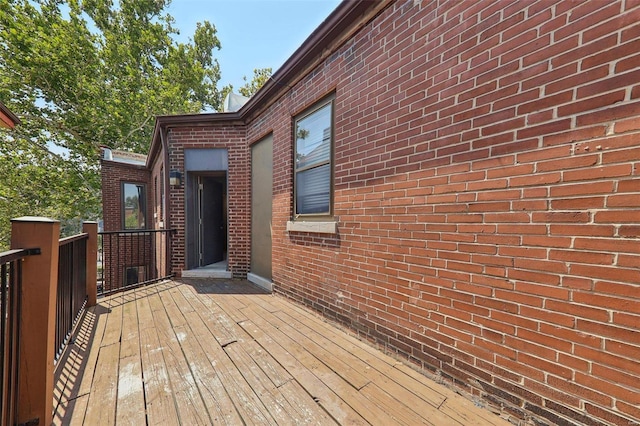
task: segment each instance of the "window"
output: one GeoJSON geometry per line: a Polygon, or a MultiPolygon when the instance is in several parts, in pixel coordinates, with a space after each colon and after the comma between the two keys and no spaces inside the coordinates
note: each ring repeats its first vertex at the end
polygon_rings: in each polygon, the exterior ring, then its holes
{"type": "Polygon", "coordinates": [[[158,207],[160,196],[159,198],[158,185],[158,176],[155,176],[154,179],[154,218],[156,222],[160,220],[158,216],[159,212],[159,205],[158,207]]]}
{"type": "Polygon", "coordinates": [[[320,104],[295,120],[295,181],[294,185],[295,199],[295,216],[308,215],[332,215],[332,152],[333,140],[332,133],[333,99],[320,104]]]}
{"type": "Polygon", "coordinates": [[[165,198],[164,183],[165,181],[163,167],[162,168],[161,166],[159,175],[160,177],[160,216],[159,220],[164,222],[164,208],[165,198]]]}
{"type": "Polygon", "coordinates": [[[145,267],[143,266],[134,266],[130,267],[126,267],[125,270],[124,281],[124,285],[127,286],[143,282],[146,280],[145,267]]]}
{"type": "Polygon", "coordinates": [[[146,225],[145,188],[143,184],[125,183],[124,182],[122,191],[123,197],[122,203],[123,209],[124,229],[144,229],[146,225]]]}

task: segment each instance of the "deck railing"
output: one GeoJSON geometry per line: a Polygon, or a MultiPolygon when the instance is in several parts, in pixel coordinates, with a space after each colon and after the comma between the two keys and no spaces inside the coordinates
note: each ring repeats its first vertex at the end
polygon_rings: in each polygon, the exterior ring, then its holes
{"type": "Polygon", "coordinates": [[[87,275],[87,241],[90,234],[84,233],[59,240],[58,280],[56,314],[56,335],[55,346],[56,350],[55,361],[60,357],[69,341],[73,328],[84,309],[87,299],[86,279],[87,275]]]}
{"type": "Polygon", "coordinates": [[[167,259],[171,249],[171,236],[174,230],[156,229],[148,229],[144,230],[124,230],[99,232],[98,258],[99,262],[98,285],[98,294],[107,294],[138,286],[147,284],[171,277],[171,269],[167,259]]]}
{"type": "Polygon", "coordinates": [[[20,354],[20,332],[22,273],[22,259],[30,255],[39,254],[39,249],[16,249],[0,253],[0,425],[12,425],[16,423],[18,404],[18,393],[20,354]]]}
{"type": "Polygon", "coordinates": [[[12,220],[11,239],[11,252],[0,253],[0,338],[2,345],[0,365],[1,425],[31,424],[52,425],[54,393],[55,358],[59,356],[64,342],[68,341],[74,320],[82,309],[83,304],[93,307],[96,303],[97,235],[97,222],[87,222],[83,223],[83,234],[60,240],[60,222],[40,217],[20,217],[12,220]],[[34,250],[21,250],[25,247],[38,247],[37,256],[34,250]]]}

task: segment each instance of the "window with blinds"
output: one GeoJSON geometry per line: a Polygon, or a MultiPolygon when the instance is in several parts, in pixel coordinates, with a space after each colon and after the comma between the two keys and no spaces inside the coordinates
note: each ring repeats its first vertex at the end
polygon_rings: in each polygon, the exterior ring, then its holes
{"type": "Polygon", "coordinates": [[[306,215],[331,215],[332,163],[332,153],[333,141],[332,132],[333,98],[320,104],[298,118],[295,123],[295,216],[306,215]]]}

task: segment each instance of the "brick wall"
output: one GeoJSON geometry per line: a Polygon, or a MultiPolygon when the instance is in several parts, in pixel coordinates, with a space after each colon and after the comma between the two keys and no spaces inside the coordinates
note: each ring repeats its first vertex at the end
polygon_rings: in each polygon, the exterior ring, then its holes
{"type": "MultiPolygon", "coordinates": [[[[640,3],[636,1],[403,1],[396,1],[248,126],[248,143],[272,131],[274,138],[273,272],[275,291],[313,308],[464,390],[482,398],[515,419],[529,419],[552,424],[635,424],[640,422],[640,169],[640,3]],[[292,213],[292,116],[328,93],[335,92],[335,216],[339,230],[336,236],[284,231],[292,213]]],[[[236,182],[245,200],[248,194],[245,182],[236,182]]],[[[238,222],[248,228],[248,215],[242,212],[238,222]]],[[[248,169],[242,164],[239,178],[246,179],[248,169]]]]}
{"type": "MultiPolygon", "coordinates": [[[[101,175],[104,231],[114,231],[124,229],[122,203],[122,183],[140,183],[146,185],[147,199],[153,189],[150,180],[150,173],[145,167],[105,160],[101,160],[101,175]]],[[[147,202],[147,223],[150,224],[153,217],[153,208],[152,203],[147,202]]]]}
{"type": "MultiPolygon", "coordinates": [[[[142,279],[147,279],[151,276],[157,276],[155,258],[152,254],[152,241],[156,236],[141,234],[122,236],[115,234],[102,236],[102,242],[103,270],[101,276],[103,286],[101,291],[108,291],[119,288],[125,284],[125,271],[127,267],[141,266],[145,268],[142,279]]],[[[102,195],[104,231],[119,231],[124,229],[122,203],[122,183],[133,183],[144,184],[146,189],[146,218],[147,228],[152,228],[153,211],[154,207],[152,202],[153,186],[151,182],[149,171],[145,167],[106,160],[101,160],[102,195]]]]}
{"type": "MultiPolygon", "coordinates": [[[[245,128],[241,126],[227,125],[206,127],[178,127],[170,129],[168,139],[170,163],[170,170],[177,170],[184,174],[184,149],[213,148],[228,149],[228,171],[227,175],[228,199],[228,269],[234,277],[246,277],[250,263],[250,232],[249,167],[250,155],[245,140],[245,128]]],[[[181,187],[169,187],[169,211],[171,228],[176,230],[172,237],[172,269],[178,276],[185,267],[185,204],[186,189],[183,181],[181,187]]]]}

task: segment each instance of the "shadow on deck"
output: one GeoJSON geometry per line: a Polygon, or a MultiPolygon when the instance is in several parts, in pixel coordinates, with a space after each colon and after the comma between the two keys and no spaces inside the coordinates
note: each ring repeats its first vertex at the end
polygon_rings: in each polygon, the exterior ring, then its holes
{"type": "Polygon", "coordinates": [[[246,281],[183,279],[153,285],[104,298],[87,312],[70,348],[58,364],[56,374],[54,424],[297,424],[364,424],[499,425],[508,423],[472,402],[324,321],[316,315],[282,298],[266,293],[246,281]]]}

